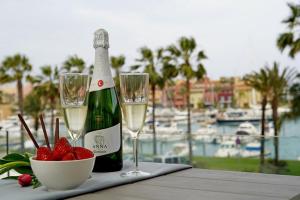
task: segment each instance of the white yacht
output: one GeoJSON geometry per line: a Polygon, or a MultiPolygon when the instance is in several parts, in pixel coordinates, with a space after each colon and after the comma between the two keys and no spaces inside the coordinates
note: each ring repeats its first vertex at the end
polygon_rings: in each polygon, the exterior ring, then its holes
{"type": "MultiPolygon", "coordinates": [[[[183,131],[180,129],[178,129],[177,124],[176,122],[172,122],[170,123],[156,123],[155,129],[156,131],[156,133],[161,134],[169,134],[180,133],[183,131]]],[[[144,126],[143,131],[146,133],[152,133],[153,131],[153,129],[152,124],[147,124],[149,125],[144,126]]]]}
{"type": "MultiPolygon", "coordinates": [[[[250,143],[246,145],[244,150],[241,152],[241,156],[244,157],[258,157],[260,156],[261,144],[258,142],[253,142],[251,143],[250,143]]],[[[271,154],[271,152],[269,150],[265,149],[265,156],[267,156],[271,154]]]]}
{"type": "Polygon", "coordinates": [[[252,112],[246,110],[238,109],[227,109],[227,111],[218,115],[217,118],[217,122],[220,123],[225,123],[229,122],[230,123],[234,122],[235,123],[248,121],[251,122],[259,122],[261,116],[252,112]]]}
{"type": "MultiPolygon", "coordinates": [[[[156,131],[156,136],[158,140],[171,141],[176,141],[181,140],[185,138],[185,135],[182,130],[177,127],[177,123],[176,122],[172,122],[170,123],[156,123],[155,129],[156,131]]],[[[153,136],[153,129],[152,124],[148,124],[144,126],[143,132],[140,136],[140,139],[143,140],[152,140],[153,136]]]]}
{"type": "Polygon", "coordinates": [[[216,157],[235,157],[240,155],[240,149],[239,149],[234,141],[226,141],[222,143],[221,144],[219,148],[215,154],[216,157]]]}
{"type": "Polygon", "coordinates": [[[217,134],[217,129],[212,127],[211,125],[205,125],[207,126],[203,128],[199,128],[196,132],[193,133],[193,139],[199,141],[201,141],[205,143],[218,143],[220,142],[220,138],[217,134]]]}
{"type": "Polygon", "coordinates": [[[255,139],[259,139],[260,135],[260,134],[255,126],[249,122],[245,122],[240,124],[235,134],[236,135],[236,139],[239,138],[240,142],[244,144],[244,143],[248,143],[254,141],[255,139]]]}
{"type": "MultiPolygon", "coordinates": [[[[155,113],[156,117],[168,117],[166,118],[170,117],[173,117],[175,114],[175,112],[173,108],[159,108],[161,109],[156,109],[155,113]]],[[[152,114],[152,110],[150,110],[151,115],[152,114]]]]}
{"type": "Polygon", "coordinates": [[[254,125],[249,122],[243,122],[245,123],[241,123],[238,128],[236,132],[236,135],[248,135],[259,136],[259,133],[257,129],[254,125]]]}
{"type": "MultiPolygon", "coordinates": [[[[188,155],[189,151],[188,144],[186,143],[176,143],[175,145],[174,143],[172,150],[163,155],[158,156],[154,157],[154,162],[165,163],[184,163],[188,160],[186,158],[188,155]]],[[[196,148],[197,147],[193,146],[192,149],[195,150],[196,148]]]]}

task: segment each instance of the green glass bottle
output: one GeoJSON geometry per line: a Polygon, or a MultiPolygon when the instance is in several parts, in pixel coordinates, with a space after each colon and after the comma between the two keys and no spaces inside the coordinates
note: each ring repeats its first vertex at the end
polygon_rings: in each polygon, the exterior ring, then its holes
{"type": "Polygon", "coordinates": [[[86,133],[84,137],[84,143],[85,147],[93,151],[96,156],[93,172],[104,172],[121,170],[123,165],[122,158],[122,118],[120,105],[109,65],[108,47],[109,49],[108,34],[104,29],[100,29],[95,32],[94,37],[95,59],[94,69],[89,92],[88,112],[86,122],[86,133]]]}

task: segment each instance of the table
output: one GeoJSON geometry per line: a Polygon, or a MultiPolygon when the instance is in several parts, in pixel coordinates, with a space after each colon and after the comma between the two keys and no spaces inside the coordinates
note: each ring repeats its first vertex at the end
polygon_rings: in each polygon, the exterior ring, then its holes
{"type": "MultiPolygon", "coordinates": [[[[134,183],[108,189],[71,198],[73,200],[97,200],[101,199],[120,200],[154,200],[158,199],[167,200],[174,200],[178,199],[189,200],[268,200],[288,200],[300,193],[300,177],[279,175],[237,172],[222,171],[199,169],[190,169],[178,172],[134,183]]],[[[300,199],[300,195],[299,198],[292,198],[295,199],[300,199]]]]}

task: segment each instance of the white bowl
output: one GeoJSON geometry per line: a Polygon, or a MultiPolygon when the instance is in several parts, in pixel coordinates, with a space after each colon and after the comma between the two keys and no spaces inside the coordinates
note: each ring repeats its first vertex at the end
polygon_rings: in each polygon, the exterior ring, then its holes
{"type": "Polygon", "coordinates": [[[30,158],[30,161],[33,172],[42,185],[46,186],[48,189],[57,190],[66,190],[75,188],[84,183],[89,177],[91,175],[95,160],[95,156],[92,158],[80,160],[60,161],[43,161],[37,160],[33,157],[30,158]]]}

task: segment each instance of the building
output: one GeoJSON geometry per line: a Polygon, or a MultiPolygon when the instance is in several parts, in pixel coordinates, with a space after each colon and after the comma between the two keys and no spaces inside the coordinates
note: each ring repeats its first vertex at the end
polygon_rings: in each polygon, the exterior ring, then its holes
{"type": "Polygon", "coordinates": [[[234,84],[234,80],[233,78],[229,78],[221,77],[219,81],[217,82],[215,90],[217,91],[218,100],[218,104],[219,108],[223,109],[224,108],[228,108],[233,106],[233,96],[234,96],[233,92],[234,84]]]}
{"type": "Polygon", "coordinates": [[[237,77],[235,77],[234,80],[234,96],[235,106],[237,107],[244,108],[248,108],[252,105],[256,105],[261,101],[261,97],[259,92],[256,91],[251,87],[245,84],[245,83],[241,78],[237,77]]]}
{"type": "Polygon", "coordinates": [[[14,96],[10,94],[5,93],[2,91],[0,91],[0,121],[5,119],[11,115],[12,114],[13,106],[11,103],[12,102],[14,102],[14,96]]]}
{"type": "MultiPolygon", "coordinates": [[[[186,100],[187,95],[186,92],[186,84],[185,80],[180,80],[176,81],[174,86],[167,86],[163,93],[163,105],[173,106],[177,108],[182,109],[186,108],[187,103],[186,100]],[[168,102],[172,102],[171,104],[168,102]]],[[[190,83],[190,104],[191,108],[196,109],[201,108],[203,105],[204,91],[204,86],[203,81],[191,80],[190,83]]]]}
{"type": "MultiPolygon", "coordinates": [[[[17,93],[17,91],[16,84],[4,84],[6,85],[1,85],[0,90],[3,94],[9,96],[10,99],[11,97],[13,101],[10,101],[10,103],[16,103],[18,98],[17,93]]],[[[33,88],[32,84],[26,83],[28,84],[23,84],[23,94],[25,98],[30,92],[31,92],[33,88]]]]}
{"type": "MultiPolygon", "coordinates": [[[[4,85],[1,85],[0,90],[0,121],[12,115],[13,110],[16,110],[17,108],[17,103],[18,99],[16,85],[14,84],[8,84],[4,85]]],[[[23,87],[23,91],[24,99],[32,90],[32,85],[30,84],[25,84],[23,87]]]]}
{"type": "Polygon", "coordinates": [[[177,108],[185,108],[187,104],[186,101],[186,90],[185,81],[183,80],[178,80],[173,88],[173,105],[177,108]]]}
{"type": "Polygon", "coordinates": [[[173,102],[174,94],[174,89],[175,89],[174,85],[166,84],[161,93],[161,105],[164,107],[174,107],[174,100],[173,102]]]}
{"type": "MultiPolygon", "coordinates": [[[[246,85],[242,79],[238,77],[222,77],[218,80],[212,80],[207,77],[202,78],[204,79],[198,80],[194,79],[190,81],[190,104],[191,108],[195,109],[199,109],[205,107],[214,107],[222,109],[233,107],[247,108],[260,102],[260,94],[250,87],[246,85]]],[[[157,105],[161,105],[165,107],[175,107],[179,109],[185,109],[187,104],[186,101],[186,84],[185,80],[177,80],[174,85],[168,85],[162,90],[156,87],[156,96],[155,101],[157,105]]],[[[152,98],[150,93],[150,100],[152,98]]]]}
{"type": "Polygon", "coordinates": [[[190,93],[190,101],[191,107],[195,109],[199,109],[204,107],[204,96],[205,90],[204,81],[202,80],[196,80],[198,81],[193,81],[191,82],[190,93]]]}
{"type": "MultiPolygon", "coordinates": [[[[155,104],[158,105],[162,105],[162,93],[163,91],[157,86],[155,90],[155,104]]],[[[152,106],[152,91],[150,86],[149,91],[149,102],[152,106]]]]}

